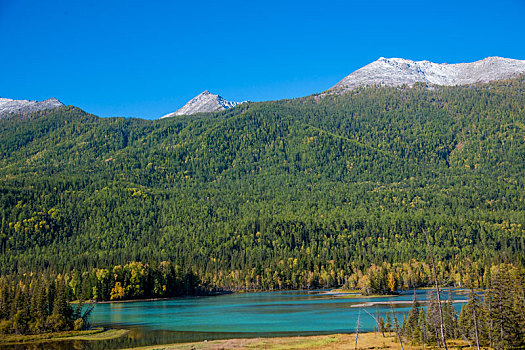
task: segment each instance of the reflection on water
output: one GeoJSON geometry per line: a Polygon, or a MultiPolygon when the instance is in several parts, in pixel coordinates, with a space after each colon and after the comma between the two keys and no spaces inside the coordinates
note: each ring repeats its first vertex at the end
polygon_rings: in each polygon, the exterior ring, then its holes
{"type": "MultiPolygon", "coordinates": [[[[277,292],[234,294],[209,297],[183,298],[169,300],[122,303],[97,304],[92,314],[92,324],[100,326],[130,329],[127,335],[117,339],[96,341],[66,341],[7,348],[15,349],[113,349],[171,343],[194,342],[208,340],[259,337],[309,335],[354,332],[360,305],[365,305],[374,316],[378,313],[383,316],[393,307],[398,314],[408,313],[413,295],[412,291],[396,297],[370,297],[352,296],[348,299],[343,296],[328,294],[324,291],[295,291],[291,292],[277,292]]],[[[368,313],[361,313],[360,331],[373,331],[375,324],[374,320],[368,313]]],[[[426,300],[426,291],[416,291],[418,300],[422,301],[426,300]]],[[[465,297],[452,290],[452,295],[455,300],[464,300],[465,297]]],[[[448,298],[446,290],[442,297],[448,298]]]]}

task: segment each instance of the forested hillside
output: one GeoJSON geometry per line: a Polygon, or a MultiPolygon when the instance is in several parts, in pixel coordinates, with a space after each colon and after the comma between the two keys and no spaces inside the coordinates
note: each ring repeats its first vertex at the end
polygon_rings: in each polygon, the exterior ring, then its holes
{"type": "Polygon", "coordinates": [[[344,285],[363,288],[363,274],[378,271],[400,288],[427,284],[427,239],[435,253],[442,281],[460,284],[465,264],[476,266],[480,280],[489,266],[502,262],[523,266],[525,262],[525,77],[473,87],[416,87],[358,89],[344,95],[314,96],[292,100],[243,104],[220,113],[183,116],[152,121],[136,119],[100,118],[70,106],[0,120],[0,274],[33,272],[76,273],[139,262],[156,265],[165,260],[177,265],[184,273],[193,272],[209,285],[230,288],[296,288],[344,285]]]}

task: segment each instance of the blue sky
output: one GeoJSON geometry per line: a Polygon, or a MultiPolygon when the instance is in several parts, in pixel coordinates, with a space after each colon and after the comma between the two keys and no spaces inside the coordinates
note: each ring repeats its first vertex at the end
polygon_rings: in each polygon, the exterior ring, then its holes
{"type": "Polygon", "coordinates": [[[116,116],[154,118],[177,109],[188,100],[206,89],[227,99],[257,101],[298,97],[325,90],[353,71],[383,56],[452,63],[475,61],[492,55],[525,60],[525,0],[473,1],[284,1],[145,1],[0,0],[0,65],[2,72],[0,80],[0,97],[39,100],[52,97],[100,116],[116,116]]]}

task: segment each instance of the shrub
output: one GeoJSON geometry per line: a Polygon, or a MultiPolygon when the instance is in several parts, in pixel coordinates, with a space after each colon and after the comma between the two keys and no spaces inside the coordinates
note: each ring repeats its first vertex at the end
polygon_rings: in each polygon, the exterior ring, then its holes
{"type": "Polygon", "coordinates": [[[84,320],[82,318],[78,318],[74,323],[74,329],[75,331],[79,331],[84,329],[84,320]]]}
{"type": "Polygon", "coordinates": [[[12,321],[6,320],[1,320],[0,323],[0,334],[7,334],[11,333],[12,327],[12,321]]]}

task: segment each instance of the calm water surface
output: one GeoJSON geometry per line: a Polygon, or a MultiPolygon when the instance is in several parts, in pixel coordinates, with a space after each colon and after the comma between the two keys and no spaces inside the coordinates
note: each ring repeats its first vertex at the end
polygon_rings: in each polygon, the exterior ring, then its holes
{"type": "MultiPolygon", "coordinates": [[[[391,308],[390,302],[394,302],[394,309],[400,320],[403,313],[407,313],[412,305],[400,303],[413,300],[413,291],[408,292],[396,297],[355,297],[347,298],[324,291],[289,291],[260,293],[230,294],[217,296],[182,298],[169,300],[120,303],[97,304],[90,319],[94,325],[115,328],[123,328],[131,330],[128,335],[117,339],[106,341],[64,341],[34,347],[45,349],[116,349],[125,347],[244,337],[309,335],[317,334],[346,333],[355,331],[359,311],[361,307],[360,328],[363,332],[374,330],[375,322],[371,314],[375,317],[377,312],[384,317],[391,308]]],[[[426,300],[426,291],[416,291],[419,300],[426,300]]],[[[452,291],[455,300],[463,300],[467,298],[452,291]]],[[[444,292],[442,297],[447,298],[448,293],[444,292]]]]}

